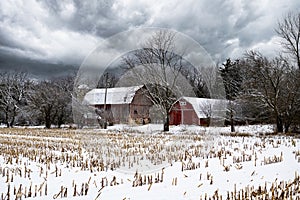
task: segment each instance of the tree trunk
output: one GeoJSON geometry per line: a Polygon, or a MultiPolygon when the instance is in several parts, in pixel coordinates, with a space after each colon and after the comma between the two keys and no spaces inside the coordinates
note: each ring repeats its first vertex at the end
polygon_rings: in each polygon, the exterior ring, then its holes
{"type": "Polygon", "coordinates": [[[15,118],[15,117],[12,117],[11,122],[10,120],[9,125],[12,129],[14,124],[15,118]]]}
{"type": "Polygon", "coordinates": [[[5,115],[5,123],[8,129],[10,126],[8,118],[8,112],[6,110],[5,115]]]}
{"type": "Polygon", "coordinates": [[[47,129],[50,129],[51,127],[52,120],[51,115],[52,109],[52,105],[48,106],[47,105],[44,109],[45,125],[47,129]]]}
{"type": "Polygon", "coordinates": [[[11,128],[13,124],[13,121],[10,120],[10,110],[9,112],[8,107],[5,112],[5,123],[7,127],[7,128],[11,128]]]}
{"type": "Polygon", "coordinates": [[[290,123],[285,123],[284,128],[284,132],[287,133],[289,132],[290,123]]]}
{"type": "Polygon", "coordinates": [[[164,131],[169,131],[169,114],[167,114],[166,117],[166,119],[164,123],[164,131]]]}
{"type": "Polygon", "coordinates": [[[50,129],[51,127],[51,118],[50,113],[46,112],[45,115],[45,125],[47,129],[50,129]]]}
{"type": "Polygon", "coordinates": [[[49,117],[46,117],[45,120],[45,125],[47,129],[50,129],[51,127],[51,121],[49,117]]]}
{"type": "Polygon", "coordinates": [[[235,132],[234,122],[233,117],[233,112],[231,108],[230,120],[231,130],[231,132],[235,132]]]}
{"type": "Polygon", "coordinates": [[[282,120],[279,115],[278,117],[277,115],[276,120],[276,132],[278,133],[282,133],[283,131],[283,125],[282,120]]]}
{"type": "Polygon", "coordinates": [[[14,107],[13,111],[10,122],[9,121],[9,126],[12,128],[14,124],[16,113],[16,107],[14,107]]]}
{"type": "Polygon", "coordinates": [[[57,120],[57,124],[58,128],[61,128],[61,126],[64,122],[64,116],[63,112],[65,111],[60,111],[63,113],[59,114],[58,113],[57,120]]]}

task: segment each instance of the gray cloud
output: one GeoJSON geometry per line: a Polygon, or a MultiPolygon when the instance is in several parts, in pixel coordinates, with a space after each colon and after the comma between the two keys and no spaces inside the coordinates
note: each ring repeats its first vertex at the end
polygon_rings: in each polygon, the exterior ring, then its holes
{"type": "MultiPolygon", "coordinates": [[[[78,66],[93,48],[97,47],[97,43],[117,33],[137,27],[153,27],[172,28],[193,38],[203,46],[217,63],[228,57],[240,57],[245,50],[257,49],[270,56],[275,55],[279,48],[274,30],[278,21],[289,11],[298,11],[300,7],[300,0],[267,0],[263,1],[257,0],[250,1],[242,0],[204,0],[200,1],[192,0],[169,0],[165,1],[157,0],[150,1],[118,0],[67,0],[63,1],[43,0],[26,0],[22,1],[0,1],[0,68],[4,70],[8,69],[3,65],[20,65],[20,60],[27,63],[29,69],[31,64],[36,69],[35,63],[39,63],[40,67],[39,72],[48,72],[49,64],[57,66],[78,66]],[[8,54],[10,59],[6,59],[8,54]]],[[[139,42],[137,37],[133,42],[139,42]]]]}
{"type": "Polygon", "coordinates": [[[28,73],[29,77],[34,79],[38,79],[40,78],[45,79],[66,75],[75,75],[78,69],[78,67],[61,63],[55,63],[57,64],[49,63],[44,61],[40,61],[32,60],[8,54],[6,52],[0,51],[0,72],[11,71],[20,71],[28,73]]]}

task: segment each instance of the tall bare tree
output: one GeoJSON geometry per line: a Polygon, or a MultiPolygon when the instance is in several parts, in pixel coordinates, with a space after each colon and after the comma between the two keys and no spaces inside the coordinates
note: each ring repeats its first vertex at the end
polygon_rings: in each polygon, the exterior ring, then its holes
{"type": "Polygon", "coordinates": [[[299,70],[300,68],[300,13],[288,13],[286,17],[281,21],[278,24],[278,29],[277,27],[276,31],[278,34],[283,40],[281,44],[286,51],[286,53],[289,53],[296,62],[299,70]]]}
{"type": "Polygon", "coordinates": [[[32,88],[29,94],[28,93],[29,101],[29,109],[36,112],[37,114],[41,115],[41,116],[45,123],[46,128],[50,128],[52,123],[53,123],[55,116],[55,107],[57,99],[57,95],[56,88],[54,88],[52,83],[49,81],[41,81],[43,82],[36,83],[32,88]]]}
{"type": "Polygon", "coordinates": [[[7,127],[11,127],[14,125],[16,116],[18,115],[18,113],[22,111],[22,105],[24,102],[24,95],[26,91],[28,84],[27,74],[23,72],[11,72],[7,73],[2,73],[0,76],[0,108],[3,110],[4,114],[4,120],[7,126],[7,127]]]}
{"type": "Polygon", "coordinates": [[[39,82],[32,86],[32,88],[28,94],[28,104],[29,110],[36,113],[41,116],[45,124],[46,128],[51,128],[51,124],[55,124],[59,127],[64,123],[70,121],[71,115],[71,95],[73,83],[73,77],[62,77],[58,79],[46,80],[39,82]]]}
{"type": "Polygon", "coordinates": [[[299,89],[300,85],[298,69],[296,70],[282,57],[278,57],[270,61],[259,53],[251,51],[252,52],[247,52],[245,66],[247,70],[246,76],[243,83],[244,92],[243,96],[249,100],[252,104],[254,102],[261,112],[269,112],[271,113],[277,128],[277,132],[288,132],[290,126],[294,120],[299,109],[299,97],[300,93],[299,89]]]}
{"type": "Polygon", "coordinates": [[[74,80],[74,76],[64,76],[66,77],[61,77],[54,80],[53,81],[54,86],[56,89],[57,95],[57,99],[55,109],[55,113],[56,115],[55,120],[55,124],[60,128],[61,125],[72,121],[72,107],[71,102],[72,104],[72,98],[71,94],[73,89],[74,80]]]}
{"type": "Polygon", "coordinates": [[[182,76],[181,74],[183,66],[183,55],[176,54],[175,40],[176,34],[165,30],[154,33],[141,47],[141,49],[135,51],[123,57],[123,61],[127,69],[131,71],[134,79],[140,84],[146,84],[147,89],[154,104],[158,106],[164,118],[164,131],[169,131],[169,113],[173,103],[176,101],[178,96],[181,96],[182,89],[179,85],[184,85],[183,82],[179,83],[182,76]]]}

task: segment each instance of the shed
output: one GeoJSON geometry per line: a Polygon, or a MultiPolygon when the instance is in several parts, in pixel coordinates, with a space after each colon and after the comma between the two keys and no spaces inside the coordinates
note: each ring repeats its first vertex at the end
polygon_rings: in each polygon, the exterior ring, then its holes
{"type": "Polygon", "coordinates": [[[178,125],[182,124],[189,125],[193,125],[208,126],[213,120],[214,122],[218,121],[222,121],[225,119],[226,111],[226,100],[220,99],[197,98],[195,97],[181,97],[174,103],[171,109],[170,114],[170,125],[178,125]]]}

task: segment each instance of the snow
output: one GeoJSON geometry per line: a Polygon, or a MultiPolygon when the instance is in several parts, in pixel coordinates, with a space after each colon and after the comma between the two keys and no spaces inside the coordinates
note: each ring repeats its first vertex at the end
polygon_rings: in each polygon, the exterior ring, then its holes
{"type": "MultiPolygon", "coordinates": [[[[194,125],[181,125],[177,126],[170,126],[170,130],[169,132],[173,134],[178,134],[190,132],[195,133],[201,133],[205,132],[206,133],[225,133],[229,134],[231,130],[230,126],[224,127],[206,127],[194,125]]],[[[147,133],[150,134],[156,133],[160,133],[162,130],[163,125],[161,124],[156,124],[136,125],[116,124],[116,125],[108,127],[109,132],[110,131],[119,131],[125,130],[131,132],[147,133]]],[[[269,125],[255,125],[239,126],[235,126],[235,129],[237,133],[247,133],[252,135],[259,134],[264,134],[273,133],[274,131],[274,127],[275,126],[267,124],[269,125]]]]}
{"type": "MultiPolygon", "coordinates": [[[[107,104],[129,104],[131,103],[136,92],[144,86],[142,85],[139,86],[127,87],[125,87],[107,88],[107,92],[106,101],[107,104]]],[[[96,89],[93,89],[86,94],[84,98],[83,102],[89,105],[102,105],[104,104],[105,94],[105,88],[96,89]]]]}
{"type": "Polygon", "coordinates": [[[62,187],[67,189],[67,197],[57,196],[57,199],[124,199],[128,200],[145,199],[204,199],[206,194],[209,198],[215,194],[222,195],[222,199],[226,199],[228,193],[248,190],[252,192],[257,191],[258,187],[266,188],[270,196],[272,192],[272,184],[278,194],[281,190],[280,187],[282,180],[294,194],[293,199],[300,196],[299,185],[300,153],[300,137],[290,136],[261,135],[264,133],[273,133],[273,126],[269,125],[241,126],[236,128],[237,133],[246,133],[250,136],[230,136],[230,127],[171,126],[169,133],[161,133],[162,125],[155,125],[151,124],[142,126],[119,125],[111,127],[106,131],[98,129],[80,130],[9,129],[4,128],[0,129],[0,196],[7,194],[8,185],[10,185],[10,199],[15,199],[14,187],[17,191],[22,183],[21,192],[27,194],[31,185],[33,196],[25,199],[54,199],[62,187]],[[102,171],[98,167],[91,168],[90,161],[103,160],[111,164],[119,159],[125,164],[111,171],[110,165],[102,171]],[[142,177],[153,176],[153,183],[133,187],[136,173],[142,177]],[[169,161],[159,163],[159,156],[174,158],[169,161]],[[87,194],[79,196],[83,185],[88,185],[87,194]],[[115,176],[117,184],[110,184],[115,176]],[[77,189],[77,195],[73,197],[75,185],[77,189]],[[30,172],[30,176],[25,175],[25,169],[30,172]],[[156,184],[154,178],[160,176],[156,184]],[[47,195],[45,195],[45,188],[47,184],[47,195]],[[129,168],[128,162],[134,164],[129,168]],[[155,166],[150,160],[157,162],[155,166]],[[106,186],[105,177],[108,181],[108,185],[106,186]],[[35,186],[38,192],[34,194],[35,186]],[[101,188],[102,182],[106,187],[101,188]],[[132,160],[139,159],[138,163],[132,160]],[[88,165],[83,166],[87,161],[88,165]],[[19,170],[22,174],[20,177],[19,170]],[[177,159],[181,157],[181,161],[177,159]]]}

